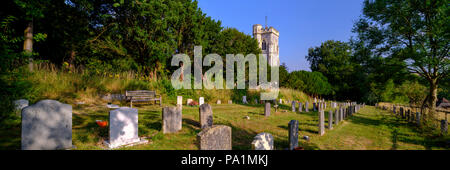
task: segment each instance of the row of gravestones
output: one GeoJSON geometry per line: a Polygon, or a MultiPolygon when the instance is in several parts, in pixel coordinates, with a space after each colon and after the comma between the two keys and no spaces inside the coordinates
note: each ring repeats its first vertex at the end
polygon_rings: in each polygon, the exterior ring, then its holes
{"type": "MultiPolygon", "coordinates": [[[[26,106],[22,99],[23,105],[20,105],[21,109],[22,124],[21,139],[21,150],[48,150],[67,149],[72,148],[72,105],[64,104],[54,100],[42,100],[31,106],[26,106]]],[[[103,142],[110,149],[121,147],[147,143],[147,140],[139,138],[138,133],[138,110],[134,108],[124,107],[109,111],[109,139],[103,142]]],[[[231,128],[227,126],[217,125],[213,125],[211,105],[206,104],[202,104],[199,109],[200,119],[200,125],[203,130],[197,136],[200,143],[200,149],[205,150],[231,150],[231,128]]],[[[172,133],[181,130],[182,126],[182,107],[164,107],[162,111],[162,129],[163,133],[172,133]]],[[[18,100],[16,103],[20,103],[18,100]]]]}
{"type": "MultiPolygon", "coordinates": [[[[183,97],[181,96],[177,96],[177,106],[182,106],[183,104],[183,97]]],[[[199,100],[199,106],[200,106],[205,103],[205,101],[204,97],[200,97],[199,100]]],[[[192,101],[193,103],[193,99],[187,99],[186,101],[186,105],[190,105],[191,103],[192,101]]],[[[216,104],[222,104],[221,100],[217,100],[216,104]]],[[[232,100],[228,100],[228,104],[233,104],[232,100]]]]}
{"type": "MultiPolygon", "coordinates": [[[[360,105],[355,103],[351,103],[354,105],[345,106],[335,110],[335,114],[334,119],[333,118],[333,113],[330,109],[329,114],[328,128],[333,130],[333,120],[336,126],[340,121],[344,120],[347,116],[350,116],[359,111],[359,109],[365,106],[366,105],[360,105]]],[[[299,124],[298,120],[291,120],[288,125],[289,135],[288,133],[289,145],[289,150],[293,150],[298,147],[298,136],[299,124]]],[[[318,103],[319,117],[319,131],[318,131],[321,136],[325,133],[324,114],[325,102],[318,103]]],[[[259,134],[256,138],[261,139],[260,135],[272,139],[272,143],[273,143],[273,139],[270,134],[262,133],[264,134],[259,134]]],[[[336,106],[337,108],[337,104],[336,102],[336,106]]]]}
{"type": "MultiPolygon", "coordinates": [[[[43,100],[31,106],[24,107],[22,110],[22,149],[27,150],[67,149],[72,147],[72,106],[52,100],[43,100]]],[[[138,110],[134,108],[122,107],[109,112],[109,139],[103,143],[110,148],[114,148],[146,143],[147,141],[138,137],[138,110]]],[[[231,127],[220,125],[213,125],[213,113],[210,104],[202,104],[199,109],[200,126],[203,130],[197,135],[201,150],[231,150],[231,127]]],[[[171,133],[178,132],[182,127],[182,107],[164,107],[162,111],[162,129],[163,133],[171,133]]],[[[255,138],[256,141],[251,142],[255,149],[273,149],[273,137],[269,134],[258,134],[255,138]]],[[[290,131],[289,134],[290,141],[294,139],[295,133],[290,131]]],[[[323,110],[321,110],[322,119],[321,124],[323,130],[323,110]]],[[[290,123],[290,130],[295,125],[290,123]]],[[[298,121],[295,129],[298,129],[298,121]]],[[[298,141],[298,131],[296,136],[298,141]]]]}
{"type": "MultiPolygon", "coordinates": [[[[334,112],[331,110],[329,110],[328,119],[328,129],[331,130],[333,129],[333,124],[336,126],[342,121],[348,117],[353,115],[355,113],[360,112],[358,111],[366,105],[364,104],[358,104],[355,102],[351,103],[345,103],[340,105],[339,108],[335,109],[334,112]]],[[[325,134],[325,110],[325,103],[320,103],[318,104],[319,116],[319,122],[318,126],[319,126],[318,134],[321,136],[325,134]]]]}
{"type": "MultiPolygon", "coordinates": [[[[398,117],[407,121],[407,122],[414,123],[419,126],[421,125],[421,114],[420,112],[416,112],[415,115],[411,109],[402,107],[400,106],[393,105],[392,110],[393,114],[398,117]]],[[[442,121],[441,119],[440,125],[441,133],[443,134],[447,134],[448,130],[448,121],[444,119],[442,121]]],[[[389,109],[385,106],[383,106],[382,108],[383,110],[387,110],[389,109]]]]}

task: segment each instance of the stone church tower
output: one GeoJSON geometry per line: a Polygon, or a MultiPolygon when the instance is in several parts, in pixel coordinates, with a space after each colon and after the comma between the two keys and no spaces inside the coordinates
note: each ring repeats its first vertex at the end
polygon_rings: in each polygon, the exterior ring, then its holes
{"type": "Polygon", "coordinates": [[[272,27],[268,28],[267,25],[264,29],[263,26],[259,24],[255,24],[257,25],[253,25],[253,36],[258,42],[259,46],[262,50],[262,54],[266,54],[267,56],[267,60],[269,65],[273,67],[274,66],[278,66],[280,65],[279,54],[279,33],[276,29],[272,27]]]}

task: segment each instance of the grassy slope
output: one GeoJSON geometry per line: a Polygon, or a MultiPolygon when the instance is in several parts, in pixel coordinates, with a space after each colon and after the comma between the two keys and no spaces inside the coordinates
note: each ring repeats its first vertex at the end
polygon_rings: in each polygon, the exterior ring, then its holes
{"type": "MultiPolygon", "coordinates": [[[[267,118],[263,116],[263,106],[228,105],[213,105],[214,123],[232,126],[233,149],[246,150],[251,148],[250,144],[256,134],[263,132],[269,132],[275,137],[275,149],[283,149],[288,147],[288,134],[287,125],[290,120],[297,119],[300,123],[300,138],[304,135],[311,136],[310,142],[300,139],[300,146],[310,150],[388,150],[392,149],[407,150],[438,149],[446,149],[445,144],[438,141],[449,141],[448,134],[446,139],[442,138],[433,139],[424,136],[415,126],[399,120],[385,111],[376,110],[372,107],[366,107],[352,117],[342,122],[331,131],[327,129],[325,135],[320,137],[317,134],[317,112],[303,113],[284,112],[280,111],[276,113],[272,109],[272,116],[267,118]],[[250,116],[250,120],[243,119],[246,115],[250,116]]],[[[160,133],[161,125],[161,108],[157,106],[144,106],[139,108],[139,132],[140,136],[150,137],[151,144],[130,147],[122,149],[178,150],[197,150],[196,134],[201,131],[198,127],[198,107],[183,107],[183,129],[177,134],[164,134],[160,133]]],[[[73,142],[77,149],[102,149],[99,142],[107,135],[107,131],[98,127],[94,121],[99,119],[106,120],[108,109],[104,107],[84,106],[82,107],[74,107],[73,124],[73,142]]],[[[2,137],[1,148],[20,149],[20,130],[0,132],[1,136],[8,136],[8,139],[2,137]]]]}

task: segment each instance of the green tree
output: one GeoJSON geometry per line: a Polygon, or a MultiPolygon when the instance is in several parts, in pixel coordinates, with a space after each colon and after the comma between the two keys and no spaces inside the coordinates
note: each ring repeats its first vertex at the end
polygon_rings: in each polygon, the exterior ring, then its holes
{"type": "Polygon", "coordinates": [[[362,19],[355,25],[366,27],[365,31],[359,34],[359,38],[369,43],[385,56],[389,56],[405,61],[410,72],[419,75],[428,81],[429,90],[427,103],[431,111],[431,116],[434,116],[437,98],[437,91],[440,81],[444,79],[448,79],[450,61],[448,56],[449,48],[449,20],[448,15],[449,11],[448,2],[444,0],[406,0],[402,1],[380,0],[365,0],[362,19]]]}
{"type": "Polygon", "coordinates": [[[398,91],[404,96],[405,96],[409,99],[409,103],[413,105],[420,105],[421,103],[425,98],[427,93],[426,94],[427,89],[425,86],[416,81],[412,82],[410,81],[406,81],[398,87],[398,91]]]}
{"type": "Polygon", "coordinates": [[[347,43],[338,41],[334,41],[330,40],[323,43],[318,47],[310,48],[306,57],[306,58],[310,63],[312,71],[316,71],[321,73],[327,78],[329,82],[332,86],[333,91],[338,98],[336,99],[349,99],[346,97],[353,97],[352,100],[359,99],[355,96],[359,96],[356,84],[356,80],[364,81],[360,79],[357,79],[356,74],[359,70],[359,66],[358,63],[354,62],[352,58],[352,51],[351,46],[347,43]]]}
{"type": "Polygon", "coordinates": [[[328,95],[332,93],[332,88],[327,79],[322,73],[318,72],[298,71],[290,72],[287,82],[288,83],[290,88],[299,90],[313,96],[328,95]]]}
{"type": "Polygon", "coordinates": [[[288,81],[289,75],[288,69],[285,63],[282,63],[279,68],[279,78],[280,86],[283,87],[289,87],[288,81]]]}

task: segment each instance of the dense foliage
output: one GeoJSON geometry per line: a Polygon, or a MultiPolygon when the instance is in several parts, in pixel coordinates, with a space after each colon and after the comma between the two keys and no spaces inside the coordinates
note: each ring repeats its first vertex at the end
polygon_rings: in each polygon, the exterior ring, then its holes
{"type": "Polygon", "coordinates": [[[320,72],[328,78],[335,95],[329,96],[340,100],[349,99],[372,103],[383,101],[388,102],[417,104],[422,105],[425,101],[426,105],[435,107],[437,97],[449,97],[449,71],[450,61],[448,56],[449,50],[449,10],[448,3],[444,0],[409,0],[401,1],[379,0],[365,0],[363,8],[363,16],[355,23],[353,31],[357,36],[351,38],[349,42],[329,41],[324,42],[321,46],[310,48],[307,58],[311,65],[311,70],[320,72]]]}

